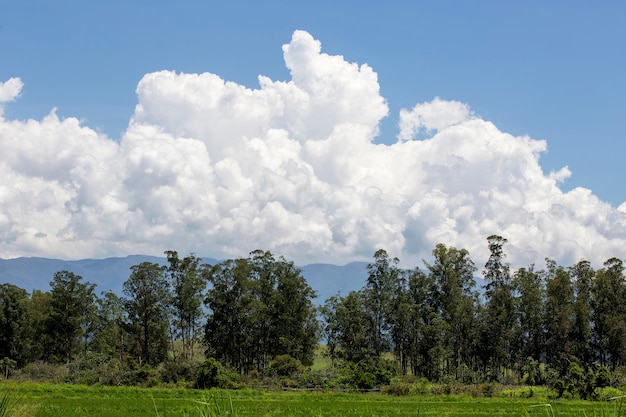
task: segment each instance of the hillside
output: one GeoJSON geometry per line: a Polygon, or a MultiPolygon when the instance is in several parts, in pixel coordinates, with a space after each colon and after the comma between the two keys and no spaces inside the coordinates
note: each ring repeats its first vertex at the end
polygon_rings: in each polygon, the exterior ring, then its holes
{"type": "MultiPolygon", "coordinates": [[[[163,265],[167,264],[166,258],[141,255],[133,255],[125,257],[118,257],[102,259],[88,259],[71,261],[42,258],[30,258],[0,259],[0,283],[11,283],[30,291],[37,289],[45,291],[49,289],[49,283],[56,272],[66,270],[82,276],[84,280],[97,285],[95,292],[112,291],[121,296],[123,283],[128,279],[131,266],[146,262],[158,263],[163,265]]],[[[327,264],[311,264],[300,267],[304,276],[309,284],[319,294],[315,303],[322,304],[329,297],[339,292],[345,295],[350,291],[360,289],[365,283],[367,271],[365,262],[354,262],[343,266],[327,264]]],[[[209,258],[203,258],[204,263],[213,264],[220,261],[209,258]]]]}

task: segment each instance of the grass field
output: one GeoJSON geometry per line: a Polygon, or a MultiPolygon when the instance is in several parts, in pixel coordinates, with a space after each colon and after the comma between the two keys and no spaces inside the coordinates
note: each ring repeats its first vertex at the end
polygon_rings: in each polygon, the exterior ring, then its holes
{"type": "Polygon", "coordinates": [[[1,382],[0,393],[8,393],[13,402],[30,408],[28,415],[40,417],[84,417],[149,416],[153,417],[196,416],[312,416],[327,417],[454,416],[490,417],[503,416],[584,416],[611,417],[624,416],[624,408],[619,401],[605,402],[560,401],[547,406],[545,399],[495,398],[473,398],[469,396],[411,396],[399,397],[373,393],[271,392],[246,390],[236,391],[203,391],[173,388],[95,387],[69,385],[1,382]],[[203,406],[201,402],[208,402],[210,407],[203,406]]]}

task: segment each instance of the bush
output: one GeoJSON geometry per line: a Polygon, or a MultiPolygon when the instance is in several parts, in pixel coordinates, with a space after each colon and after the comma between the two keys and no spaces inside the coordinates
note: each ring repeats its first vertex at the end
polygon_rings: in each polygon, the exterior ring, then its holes
{"type": "Polygon", "coordinates": [[[363,390],[367,390],[382,386],[389,385],[393,377],[398,374],[398,367],[396,362],[391,360],[385,359],[370,358],[359,361],[358,363],[350,362],[345,362],[339,371],[341,375],[337,382],[340,385],[358,388],[363,390]]]}
{"type": "Polygon", "coordinates": [[[226,372],[221,363],[214,358],[207,358],[199,367],[196,374],[195,387],[200,389],[219,388],[224,388],[231,389],[238,388],[233,374],[226,372]]]}
{"type": "Polygon", "coordinates": [[[611,386],[615,387],[616,388],[622,388],[626,387],[626,366],[619,366],[621,367],[617,367],[613,373],[611,381],[611,386]]]}
{"type": "Polygon", "coordinates": [[[163,362],[158,368],[159,378],[162,382],[177,384],[181,382],[190,382],[194,380],[197,370],[197,366],[196,364],[189,362],[170,361],[163,362]]]}
{"type": "Polygon", "coordinates": [[[414,384],[412,389],[412,393],[420,395],[426,395],[431,393],[433,388],[433,384],[426,378],[422,377],[414,384]]]}
{"type": "Polygon", "coordinates": [[[608,367],[604,366],[603,366],[598,369],[598,370],[595,375],[595,387],[600,388],[602,388],[607,387],[611,385],[611,373],[608,367]]]}
{"type": "Polygon", "coordinates": [[[493,383],[485,383],[480,385],[480,390],[481,394],[485,397],[492,397],[497,393],[499,388],[499,384],[493,383]]]}
{"type": "Polygon", "coordinates": [[[331,368],[319,370],[310,371],[312,370],[307,371],[300,375],[299,382],[301,386],[309,388],[330,388],[336,385],[338,376],[335,369],[331,368]]]}
{"type": "Polygon", "coordinates": [[[196,376],[196,388],[203,389],[207,389],[215,387],[220,387],[225,372],[221,363],[214,358],[207,358],[198,369],[196,376]]]}
{"type": "Polygon", "coordinates": [[[69,374],[68,369],[65,365],[56,365],[41,361],[37,361],[28,364],[20,371],[21,375],[32,381],[61,383],[66,381],[65,380],[69,374]]]}
{"type": "Polygon", "coordinates": [[[396,382],[381,389],[382,393],[390,395],[402,396],[406,396],[411,394],[412,384],[404,382],[396,382]]]}
{"type": "Polygon", "coordinates": [[[292,378],[297,376],[305,371],[305,368],[300,361],[293,357],[289,355],[279,355],[274,358],[270,363],[269,368],[272,373],[278,376],[283,377],[290,377],[292,378]]]}
{"type": "Polygon", "coordinates": [[[598,400],[605,401],[615,398],[621,397],[625,395],[626,393],[619,389],[612,387],[607,387],[603,388],[598,388],[597,393],[598,400]]]}
{"type": "Polygon", "coordinates": [[[374,374],[367,372],[358,372],[354,378],[354,385],[358,388],[362,390],[369,390],[374,388],[376,384],[376,378],[374,374]]]}

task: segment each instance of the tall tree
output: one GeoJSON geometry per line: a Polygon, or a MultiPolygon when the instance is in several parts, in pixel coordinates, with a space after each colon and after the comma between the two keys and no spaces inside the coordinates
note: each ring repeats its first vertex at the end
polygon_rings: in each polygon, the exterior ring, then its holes
{"type": "Polygon", "coordinates": [[[255,368],[255,356],[253,338],[256,310],[250,280],[251,266],[247,259],[237,259],[224,261],[215,265],[205,267],[204,272],[207,281],[211,284],[205,299],[205,304],[209,311],[205,328],[204,343],[207,347],[207,355],[214,357],[226,365],[241,372],[246,373],[255,368]]]}
{"type": "Polygon", "coordinates": [[[316,318],[317,313],[313,303],[316,293],[307,283],[300,270],[293,263],[281,257],[274,265],[277,283],[272,305],[273,333],[274,346],[272,356],[287,354],[299,360],[305,365],[312,365],[316,346],[319,340],[320,329],[316,318]]]}
{"type": "Polygon", "coordinates": [[[545,309],[546,313],[546,357],[548,362],[564,376],[569,364],[573,360],[571,341],[571,333],[573,326],[574,315],[573,314],[574,292],[570,276],[566,269],[561,266],[557,266],[554,261],[548,260],[546,287],[546,305],[545,309]]]}
{"type": "Polygon", "coordinates": [[[365,285],[362,291],[364,298],[366,312],[369,316],[371,321],[371,328],[369,332],[369,337],[370,345],[374,352],[380,356],[382,352],[390,350],[390,339],[389,335],[392,304],[393,295],[398,285],[400,271],[398,267],[399,260],[396,258],[391,258],[384,249],[378,249],[374,255],[374,263],[368,264],[368,277],[365,285]]]}
{"type": "Polygon", "coordinates": [[[443,355],[444,372],[460,377],[461,368],[464,358],[464,353],[472,352],[468,342],[476,329],[473,326],[478,297],[474,290],[475,282],[473,275],[476,270],[467,250],[448,247],[439,243],[432,252],[434,259],[432,264],[424,262],[434,284],[432,297],[434,313],[440,317],[442,330],[441,351],[443,355]]]}
{"type": "Polygon", "coordinates": [[[172,303],[176,330],[175,335],[181,338],[183,349],[183,360],[192,360],[194,356],[194,346],[199,328],[199,322],[202,315],[202,293],[206,287],[206,283],[200,271],[201,259],[192,254],[180,260],[177,251],[165,251],[169,264],[167,271],[173,296],[172,303]]]}
{"type": "Polygon", "coordinates": [[[517,360],[521,365],[529,358],[536,362],[542,360],[544,349],[544,322],[545,288],[543,275],[535,270],[533,264],[527,268],[519,268],[514,275],[514,286],[518,298],[517,309],[519,329],[516,339],[517,360]]]}
{"type": "Polygon", "coordinates": [[[604,263],[604,268],[597,271],[592,288],[593,302],[593,318],[594,322],[593,333],[593,339],[601,364],[610,366],[614,369],[618,366],[626,363],[626,285],[624,279],[624,267],[622,261],[616,258],[611,258],[604,263]]]}
{"type": "Polygon", "coordinates": [[[92,312],[95,300],[94,290],[95,285],[88,283],[83,283],[81,276],[68,271],[62,271],[55,273],[51,282],[51,313],[46,328],[52,341],[51,354],[59,360],[63,360],[68,364],[73,358],[78,351],[85,333],[86,324],[93,319],[88,314],[92,312]]]}
{"type": "Polygon", "coordinates": [[[328,299],[325,304],[322,310],[322,314],[325,324],[325,331],[331,352],[332,358],[338,357],[350,362],[357,362],[370,356],[367,337],[368,318],[366,313],[361,294],[356,291],[352,291],[345,296],[338,294],[328,299]]]}
{"type": "Polygon", "coordinates": [[[516,332],[515,327],[515,305],[509,264],[505,262],[503,247],[508,241],[499,235],[492,235],[487,238],[490,255],[483,272],[483,276],[487,282],[485,294],[486,304],[484,311],[484,327],[482,341],[484,355],[483,360],[484,364],[491,373],[491,378],[498,379],[502,376],[503,369],[512,367],[513,351],[513,337],[516,332]]]}
{"type": "Polygon", "coordinates": [[[408,275],[408,271],[400,271],[398,281],[394,293],[392,301],[390,322],[391,324],[391,340],[395,356],[400,365],[401,370],[403,374],[407,373],[409,365],[410,353],[411,347],[410,347],[411,309],[411,303],[407,279],[408,275]]]}
{"type": "Polygon", "coordinates": [[[118,295],[110,291],[102,293],[96,300],[98,318],[93,343],[94,350],[118,359],[122,363],[125,357],[128,352],[128,336],[124,327],[126,316],[123,301],[118,295]]]}
{"type": "Polygon", "coordinates": [[[134,350],[138,357],[141,365],[146,364],[156,365],[166,358],[167,350],[167,335],[170,300],[170,294],[167,280],[165,274],[165,268],[155,263],[145,262],[131,267],[131,274],[129,278],[123,285],[123,293],[125,294],[124,305],[129,322],[127,327],[135,341],[134,350]]]}
{"type": "Polygon", "coordinates": [[[31,342],[27,348],[28,353],[26,355],[28,362],[39,360],[51,360],[52,342],[50,334],[47,328],[52,314],[52,297],[51,292],[43,292],[40,290],[33,290],[30,301],[27,305],[28,315],[28,326],[24,329],[28,336],[24,339],[31,342]]]}
{"type": "Polygon", "coordinates": [[[439,378],[439,353],[441,346],[439,327],[442,323],[436,311],[436,303],[434,299],[435,284],[431,274],[426,274],[417,267],[409,272],[408,287],[408,296],[410,308],[410,323],[408,339],[408,349],[409,361],[413,374],[435,380],[439,378]]]}
{"type": "Polygon", "coordinates": [[[29,301],[29,295],[27,291],[13,284],[6,283],[0,285],[0,359],[7,358],[14,360],[17,366],[23,366],[27,359],[26,354],[29,341],[25,330],[28,326],[28,315],[27,304],[29,301]]]}
{"type": "Polygon", "coordinates": [[[259,371],[264,370],[272,359],[271,347],[274,341],[272,332],[273,326],[272,306],[276,285],[277,279],[275,274],[274,265],[276,261],[273,255],[270,251],[263,251],[258,249],[250,253],[248,260],[251,266],[250,275],[250,280],[252,288],[254,301],[254,322],[252,336],[253,346],[252,351],[255,356],[255,362],[259,371]]]}
{"type": "Polygon", "coordinates": [[[591,346],[592,332],[592,311],[591,288],[595,272],[589,261],[582,260],[570,268],[570,275],[574,281],[575,299],[573,307],[574,321],[571,336],[573,346],[572,352],[580,363],[587,369],[593,362],[593,354],[591,346]]]}

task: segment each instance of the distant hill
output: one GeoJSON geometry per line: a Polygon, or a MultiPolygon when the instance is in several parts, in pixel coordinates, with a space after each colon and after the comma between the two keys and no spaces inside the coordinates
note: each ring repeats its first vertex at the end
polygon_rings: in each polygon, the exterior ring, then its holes
{"type": "MultiPolygon", "coordinates": [[[[101,259],[89,259],[70,261],[42,258],[32,258],[0,259],[0,283],[12,283],[30,292],[36,289],[45,291],[49,290],[49,283],[56,272],[66,270],[82,276],[84,280],[97,285],[95,293],[99,294],[104,291],[112,291],[121,296],[123,284],[129,277],[131,266],[146,262],[150,262],[166,265],[167,261],[165,257],[157,257],[141,255],[130,255],[132,256],[101,259]]],[[[359,290],[364,286],[367,276],[366,262],[355,262],[342,266],[327,264],[311,264],[300,267],[304,276],[311,287],[318,293],[316,304],[323,304],[325,300],[339,292],[344,295],[353,290],[359,290]]],[[[202,258],[205,263],[214,264],[220,261],[210,258],[202,258]]]]}

